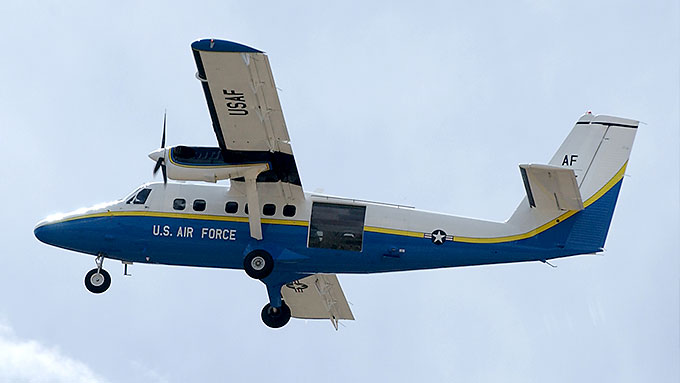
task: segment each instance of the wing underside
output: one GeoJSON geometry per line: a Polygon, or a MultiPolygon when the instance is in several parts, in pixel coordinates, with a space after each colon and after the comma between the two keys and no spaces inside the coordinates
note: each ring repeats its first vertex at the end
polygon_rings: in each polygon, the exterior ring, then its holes
{"type": "Polygon", "coordinates": [[[296,318],[309,319],[330,319],[337,331],[339,320],[355,320],[336,275],[334,274],[315,274],[284,285],[281,290],[282,295],[286,303],[291,309],[292,316],[296,318]]]}

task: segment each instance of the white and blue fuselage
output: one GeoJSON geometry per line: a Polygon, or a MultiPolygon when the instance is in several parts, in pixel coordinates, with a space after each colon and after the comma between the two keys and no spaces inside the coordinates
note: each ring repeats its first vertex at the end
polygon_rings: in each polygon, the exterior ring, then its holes
{"type": "Polygon", "coordinates": [[[263,248],[276,256],[276,271],[305,275],[317,273],[368,273],[543,260],[578,254],[601,251],[604,237],[589,246],[569,244],[569,233],[573,227],[588,222],[606,222],[605,235],[622,180],[617,176],[583,211],[549,222],[538,230],[513,224],[485,221],[417,210],[413,208],[310,194],[298,204],[288,205],[274,201],[262,201],[262,205],[274,205],[274,211],[262,216],[263,242],[252,238],[249,232],[248,216],[244,210],[247,203],[246,196],[224,186],[172,183],[155,183],[144,185],[126,199],[48,218],[40,222],[35,229],[35,236],[45,243],[75,251],[128,262],[189,266],[242,269],[244,255],[251,249],[263,248]],[[365,207],[365,219],[359,247],[352,250],[310,247],[310,220],[314,202],[365,207]],[[140,193],[147,194],[143,203],[136,196],[140,193]],[[284,216],[284,206],[295,206],[287,209],[290,216],[284,216]],[[181,211],[176,201],[184,201],[181,211]],[[227,213],[227,203],[231,206],[232,213],[227,213]]]}

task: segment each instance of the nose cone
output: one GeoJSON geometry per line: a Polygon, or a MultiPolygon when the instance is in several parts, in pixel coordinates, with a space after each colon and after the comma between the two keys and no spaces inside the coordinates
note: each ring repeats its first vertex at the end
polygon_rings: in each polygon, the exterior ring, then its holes
{"type": "Polygon", "coordinates": [[[63,238],[63,223],[51,223],[46,221],[42,221],[37,224],[34,230],[34,234],[37,239],[42,242],[49,245],[60,247],[64,247],[63,238]]]}
{"type": "Polygon", "coordinates": [[[165,150],[164,148],[160,148],[158,149],[153,151],[148,155],[150,159],[151,159],[155,162],[159,160],[158,159],[162,157],[164,158],[165,156],[165,150]]]}
{"type": "Polygon", "coordinates": [[[110,228],[109,221],[110,207],[119,202],[109,202],[96,205],[91,207],[78,209],[69,213],[59,213],[51,215],[38,223],[34,229],[34,234],[37,239],[46,244],[71,250],[91,253],[91,248],[95,248],[99,245],[110,228]]]}
{"type": "Polygon", "coordinates": [[[35,227],[34,232],[35,237],[40,241],[46,244],[65,249],[92,254],[97,253],[104,243],[107,226],[105,217],[96,219],[83,221],[79,220],[70,220],[58,222],[52,222],[40,223],[35,227]]]}

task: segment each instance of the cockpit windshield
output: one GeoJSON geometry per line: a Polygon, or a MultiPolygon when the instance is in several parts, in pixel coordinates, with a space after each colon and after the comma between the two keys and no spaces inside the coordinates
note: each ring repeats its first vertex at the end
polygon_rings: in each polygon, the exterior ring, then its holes
{"type": "Polygon", "coordinates": [[[133,202],[133,204],[145,204],[149,195],[152,189],[146,188],[140,191],[136,196],[133,202]]]}
{"type": "Polygon", "coordinates": [[[126,204],[145,204],[148,198],[151,191],[151,189],[149,188],[145,188],[135,192],[127,199],[126,204]]]}

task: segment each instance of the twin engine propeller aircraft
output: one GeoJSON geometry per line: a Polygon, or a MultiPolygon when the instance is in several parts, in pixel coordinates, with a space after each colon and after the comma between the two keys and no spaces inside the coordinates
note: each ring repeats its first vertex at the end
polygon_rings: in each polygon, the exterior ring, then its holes
{"type": "Polygon", "coordinates": [[[337,331],[338,321],[355,319],[335,274],[344,273],[372,273],[530,261],[547,263],[549,259],[602,252],[639,121],[588,113],[581,117],[548,164],[519,164],[526,195],[507,222],[493,222],[424,211],[409,207],[303,192],[267,55],[260,51],[234,42],[206,39],[191,44],[197,68],[196,76],[203,89],[219,147],[165,146],[165,121],[161,148],[148,155],[156,162],[154,173],[162,169],[163,183],[147,183],[119,201],[49,217],[36,225],[35,237],[47,244],[95,256],[96,267],[87,273],[84,284],[91,293],[104,293],[112,283],[109,273],[102,267],[104,259],[120,260],[125,265],[141,263],[239,269],[265,284],[269,300],[260,313],[264,324],[275,329],[286,325],[291,318],[330,319],[337,331]],[[230,186],[199,183],[167,183],[167,179],[214,183],[229,179],[230,186]]]}

